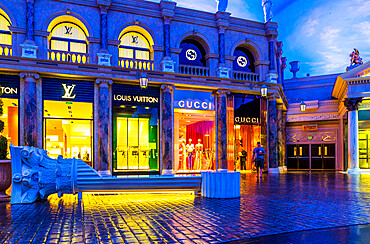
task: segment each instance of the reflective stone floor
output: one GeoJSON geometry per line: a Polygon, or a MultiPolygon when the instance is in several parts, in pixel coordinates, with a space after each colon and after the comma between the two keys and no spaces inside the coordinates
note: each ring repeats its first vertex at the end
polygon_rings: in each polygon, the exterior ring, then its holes
{"type": "Polygon", "coordinates": [[[350,228],[360,228],[359,225],[370,224],[370,174],[362,175],[348,175],[337,173],[290,173],[277,175],[265,175],[262,180],[257,180],[254,174],[242,174],[241,199],[208,199],[188,194],[131,194],[103,195],[85,194],[82,202],[72,195],[66,195],[60,199],[54,194],[47,201],[26,205],[11,205],[7,203],[0,203],[0,243],[152,243],[214,243],[228,241],[239,243],[309,243],[307,242],[294,242],[294,238],[322,233],[324,237],[335,236],[343,241],[335,243],[361,243],[354,240],[355,235],[345,234],[337,235],[335,231],[350,233],[360,233],[350,228]]]}

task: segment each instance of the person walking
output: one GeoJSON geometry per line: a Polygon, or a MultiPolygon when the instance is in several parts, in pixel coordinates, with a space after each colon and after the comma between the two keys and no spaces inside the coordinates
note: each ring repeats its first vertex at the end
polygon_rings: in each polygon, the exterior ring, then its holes
{"type": "Polygon", "coordinates": [[[262,173],[264,166],[264,156],[266,153],[265,149],[262,147],[260,142],[257,142],[257,146],[253,151],[253,155],[255,163],[255,165],[257,169],[257,179],[258,177],[262,178],[262,173]]]}

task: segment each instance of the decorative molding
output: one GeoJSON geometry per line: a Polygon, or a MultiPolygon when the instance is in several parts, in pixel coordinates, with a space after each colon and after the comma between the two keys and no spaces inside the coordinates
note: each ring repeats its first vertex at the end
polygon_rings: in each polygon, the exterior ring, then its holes
{"type": "Polygon", "coordinates": [[[35,73],[21,73],[18,75],[22,78],[32,77],[36,79],[39,79],[39,74],[35,73]]]}
{"type": "Polygon", "coordinates": [[[335,113],[337,114],[316,114],[316,115],[293,117],[287,116],[286,121],[289,122],[296,122],[311,121],[328,120],[335,120],[339,119],[339,114],[335,113]]]}
{"type": "Polygon", "coordinates": [[[359,98],[345,98],[344,103],[344,104],[348,111],[353,111],[358,110],[358,106],[362,101],[362,97],[357,97],[359,98]]]}
{"type": "Polygon", "coordinates": [[[173,93],[175,88],[175,86],[170,84],[162,84],[161,86],[161,90],[163,90],[163,92],[168,92],[173,93]]]}
{"type": "Polygon", "coordinates": [[[108,85],[112,85],[113,83],[113,81],[108,79],[96,79],[96,83],[99,84],[101,85],[99,86],[104,86],[104,84],[108,85]]]}
{"type": "Polygon", "coordinates": [[[358,105],[358,109],[366,109],[370,108],[370,103],[362,103],[358,105]]]}
{"type": "Polygon", "coordinates": [[[301,132],[287,131],[286,136],[287,143],[295,143],[300,142],[298,143],[309,142],[336,142],[337,139],[336,134],[337,136],[337,131],[333,130],[328,130],[330,131],[326,131],[306,132],[301,132]],[[311,137],[311,139],[307,138],[311,137]]]}

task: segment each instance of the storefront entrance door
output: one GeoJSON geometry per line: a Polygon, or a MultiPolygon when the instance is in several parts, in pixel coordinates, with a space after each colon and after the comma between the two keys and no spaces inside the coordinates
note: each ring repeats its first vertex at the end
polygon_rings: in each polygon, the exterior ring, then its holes
{"type": "Polygon", "coordinates": [[[287,163],[287,168],[290,169],[309,169],[309,145],[307,144],[302,144],[300,145],[288,145],[287,148],[287,156],[288,154],[287,163]]]}
{"type": "Polygon", "coordinates": [[[312,144],[311,147],[311,169],[335,169],[335,144],[312,144]]]}

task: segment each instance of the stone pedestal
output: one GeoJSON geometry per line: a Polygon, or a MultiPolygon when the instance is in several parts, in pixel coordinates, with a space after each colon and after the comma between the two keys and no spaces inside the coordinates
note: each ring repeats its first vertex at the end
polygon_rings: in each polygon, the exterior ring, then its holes
{"type": "Polygon", "coordinates": [[[275,73],[268,73],[268,74],[266,78],[266,82],[269,83],[277,84],[278,80],[278,75],[275,73]]]}
{"type": "Polygon", "coordinates": [[[175,65],[174,61],[169,57],[164,57],[161,63],[161,67],[163,72],[170,72],[174,73],[175,71],[174,65],[175,65]]]}
{"type": "Polygon", "coordinates": [[[201,190],[202,196],[212,198],[235,198],[240,197],[240,172],[236,171],[230,172],[201,172],[202,179],[202,183],[201,190]]]}
{"type": "Polygon", "coordinates": [[[276,99],[274,98],[268,101],[268,118],[269,132],[268,130],[269,145],[268,150],[269,148],[269,172],[279,173],[278,167],[278,163],[279,159],[278,154],[279,147],[278,146],[278,133],[277,108],[276,99]]]}
{"type": "Polygon", "coordinates": [[[230,78],[229,76],[230,70],[229,68],[221,66],[220,65],[217,69],[216,74],[217,72],[217,77],[224,78],[230,78]]]}
{"type": "Polygon", "coordinates": [[[358,131],[358,105],[362,100],[362,98],[346,98],[343,104],[347,107],[348,111],[348,168],[347,173],[352,174],[356,174],[360,173],[359,164],[359,154],[358,131]]]}
{"type": "Polygon", "coordinates": [[[162,170],[162,174],[169,175],[173,174],[174,154],[174,85],[162,85],[161,88],[162,94],[161,99],[161,106],[162,112],[161,110],[162,124],[162,142],[161,140],[162,146],[162,163],[163,165],[162,170]]]}
{"type": "Polygon", "coordinates": [[[98,54],[97,52],[98,61],[98,65],[112,66],[111,65],[111,59],[112,55],[108,53],[100,52],[98,54]]]}
{"type": "Polygon", "coordinates": [[[216,118],[216,136],[217,134],[216,143],[217,151],[216,155],[216,160],[218,160],[218,169],[223,170],[227,170],[227,96],[231,92],[227,90],[218,90],[214,92],[215,96],[216,118]]]}
{"type": "Polygon", "coordinates": [[[22,57],[27,58],[37,58],[37,54],[38,48],[33,41],[26,41],[25,43],[21,44],[20,44],[22,51],[22,57]]]}
{"type": "Polygon", "coordinates": [[[96,167],[101,175],[105,175],[106,176],[111,174],[110,169],[110,160],[109,153],[110,155],[109,145],[109,141],[110,135],[109,131],[110,125],[110,104],[111,94],[110,90],[113,82],[110,80],[97,79],[96,82],[98,85],[98,92],[97,96],[98,108],[98,119],[97,123],[98,129],[97,127],[98,135],[98,158],[94,160],[96,160],[98,164],[98,167],[96,167]]]}

